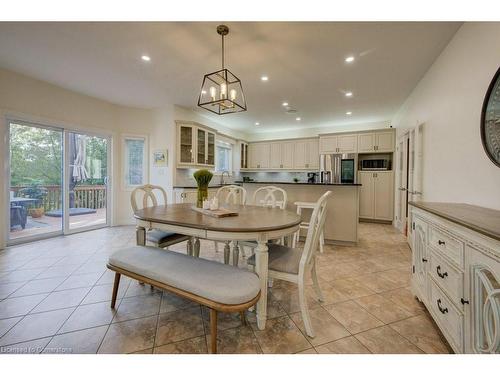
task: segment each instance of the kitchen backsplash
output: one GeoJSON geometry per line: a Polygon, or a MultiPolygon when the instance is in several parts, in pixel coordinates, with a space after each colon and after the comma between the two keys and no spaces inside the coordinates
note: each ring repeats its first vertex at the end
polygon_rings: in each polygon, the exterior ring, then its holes
{"type": "Polygon", "coordinates": [[[269,182],[293,182],[294,178],[300,179],[299,182],[307,182],[307,172],[241,172],[241,177],[248,177],[256,181],[269,182]]]}

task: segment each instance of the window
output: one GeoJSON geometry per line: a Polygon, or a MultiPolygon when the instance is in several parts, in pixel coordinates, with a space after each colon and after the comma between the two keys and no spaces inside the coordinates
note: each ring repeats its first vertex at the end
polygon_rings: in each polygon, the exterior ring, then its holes
{"type": "Polygon", "coordinates": [[[146,183],[147,162],[146,159],[147,152],[146,147],[146,137],[124,137],[123,145],[124,149],[124,183],[126,187],[140,186],[146,183]]]}
{"type": "Polygon", "coordinates": [[[216,172],[221,172],[225,171],[232,172],[232,145],[228,143],[220,141],[216,141],[216,172]]]}

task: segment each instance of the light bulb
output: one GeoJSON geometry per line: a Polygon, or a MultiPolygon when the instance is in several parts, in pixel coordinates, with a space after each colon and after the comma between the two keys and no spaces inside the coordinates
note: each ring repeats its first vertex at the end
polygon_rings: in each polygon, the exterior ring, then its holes
{"type": "Polygon", "coordinates": [[[210,90],[210,94],[212,101],[215,101],[216,99],[216,88],[212,86],[209,90],[210,90]]]}
{"type": "Polygon", "coordinates": [[[233,102],[236,99],[237,93],[235,89],[231,89],[230,92],[230,98],[233,102]]]}
{"type": "Polygon", "coordinates": [[[225,99],[227,96],[227,85],[224,83],[223,82],[220,86],[220,97],[221,99],[225,99]]]}

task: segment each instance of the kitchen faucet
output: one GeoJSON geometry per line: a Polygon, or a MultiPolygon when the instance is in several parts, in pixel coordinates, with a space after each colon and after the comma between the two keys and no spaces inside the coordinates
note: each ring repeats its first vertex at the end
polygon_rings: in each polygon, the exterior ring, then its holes
{"type": "Polygon", "coordinates": [[[224,185],[224,173],[226,173],[229,178],[230,176],[230,175],[228,171],[226,170],[224,171],[222,171],[220,179],[220,185],[224,185]]]}

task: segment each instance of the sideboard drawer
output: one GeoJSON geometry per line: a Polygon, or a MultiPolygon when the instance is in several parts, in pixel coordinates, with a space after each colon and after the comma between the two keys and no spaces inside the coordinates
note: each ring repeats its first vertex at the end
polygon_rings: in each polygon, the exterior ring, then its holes
{"type": "Polygon", "coordinates": [[[431,248],[430,261],[430,265],[428,271],[431,276],[441,289],[445,291],[452,300],[456,307],[461,311],[463,311],[463,306],[460,299],[463,297],[463,286],[464,274],[443,257],[438,255],[437,251],[431,248]]]}
{"type": "Polygon", "coordinates": [[[457,265],[458,265],[461,270],[463,270],[464,264],[464,243],[461,241],[436,228],[433,226],[429,226],[429,243],[433,248],[437,250],[443,255],[447,257],[457,265]]]}
{"type": "Polygon", "coordinates": [[[463,315],[443,292],[431,277],[430,282],[429,304],[435,318],[436,322],[451,345],[456,352],[463,353],[463,315]]]}

